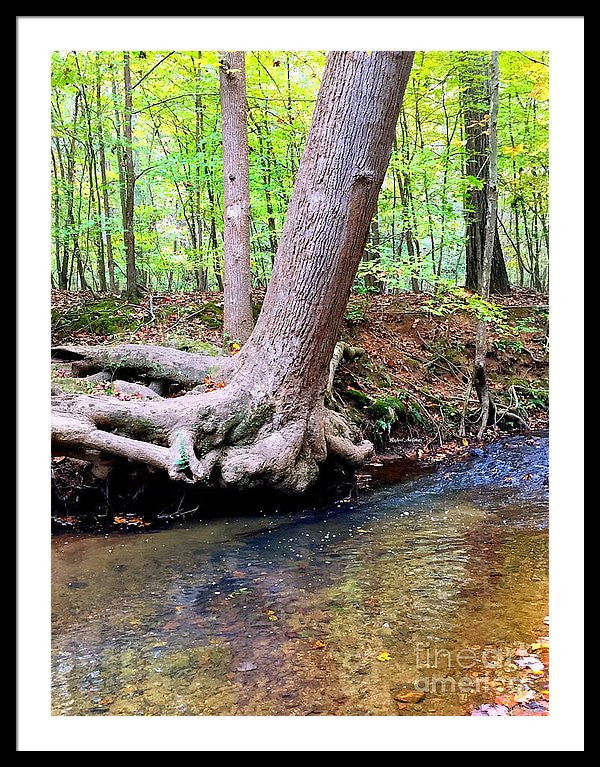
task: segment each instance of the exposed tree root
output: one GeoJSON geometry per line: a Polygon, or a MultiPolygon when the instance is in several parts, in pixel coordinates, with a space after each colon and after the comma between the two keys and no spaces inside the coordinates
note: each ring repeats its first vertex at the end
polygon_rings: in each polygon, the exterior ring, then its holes
{"type": "Polygon", "coordinates": [[[343,341],[339,341],[336,345],[330,362],[326,394],[327,400],[333,396],[333,386],[335,375],[339,366],[343,361],[347,361],[351,362],[365,354],[365,350],[361,347],[355,347],[343,341]]]}
{"type": "Polygon", "coordinates": [[[390,156],[403,97],[414,55],[413,51],[333,52],[329,54],[263,305],[252,334],[235,357],[222,359],[146,346],[92,347],[82,350],[57,346],[53,356],[74,361],[77,376],[107,370],[123,381],[178,383],[182,388],[201,387],[207,375],[222,388],[154,401],[112,401],[106,396],[69,397],[61,394],[53,398],[53,449],[119,455],[166,471],[172,479],[218,487],[271,488],[290,493],[304,493],[316,480],[328,457],[356,464],[370,449],[369,443],[353,444],[348,426],[324,407],[328,372],[351,287],[365,244],[390,156]]]}
{"type": "Polygon", "coordinates": [[[364,441],[355,446],[351,430],[341,415],[324,407],[323,402],[297,401],[292,409],[263,383],[259,375],[253,381],[245,374],[235,377],[235,358],[215,358],[156,347],[126,345],[118,347],[58,347],[53,350],[54,359],[70,359],[77,374],[91,373],[95,376],[105,368],[115,374],[196,388],[177,398],[163,399],[146,386],[125,381],[113,381],[113,389],[145,398],[125,400],[103,395],[69,395],[54,389],[52,401],[52,445],[55,454],[66,454],[105,464],[107,455],[144,464],[167,473],[172,480],[206,486],[245,489],[267,487],[288,493],[302,493],[317,481],[320,468],[328,457],[351,466],[359,465],[372,450],[371,443],[364,441]],[[232,382],[222,388],[200,392],[205,376],[211,374],[232,382]]]}
{"type": "Polygon", "coordinates": [[[89,376],[101,372],[109,372],[113,378],[118,376],[124,380],[142,379],[175,383],[187,388],[201,384],[206,375],[218,376],[227,381],[233,369],[232,358],[190,353],[166,347],[138,344],[124,344],[115,346],[57,346],[52,348],[52,359],[72,362],[73,375],[79,377],[89,376]]]}

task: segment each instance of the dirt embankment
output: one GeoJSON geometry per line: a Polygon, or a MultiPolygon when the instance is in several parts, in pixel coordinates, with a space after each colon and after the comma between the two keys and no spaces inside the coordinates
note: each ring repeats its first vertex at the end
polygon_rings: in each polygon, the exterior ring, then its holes
{"type": "MultiPolygon", "coordinates": [[[[490,324],[489,377],[498,412],[497,424],[488,430],[488,440],[505,430],[521,428],[525,422],[534,430],[548,427],[548,296],[515,288],[510,296],[496,298],[493,306],[482,305],[473,295],[455,289],[435,298],[429,294],[375,295],[351,295],[344,321],[341,338],[366,350],[361,358],[338,367],[333,394],[334,406],[345,410],[363,436],[373,440],[380,460],[399,457],[416,462],[435,462],[467,453],[472,449],[471,422],[478,415],[474,391],[465,408],[465,398],[473,360],[475,328],[478,316],[485,315],[490,324]],[[463,411],[466,415],[466,435],[458,436],[463,411]]],[[[217,293],[154,294],[135,304],[119,298],[52,291],[52,344],[105,344],[128,343],[165,344],[188,352],[221,353],[222,295],[217,293]]],[[[70,364],[53,363],[52,381],[66,391],[110,394],[126,398],[136,396],[112,391],[110,384],[71,377],[70,364]]],[[[86,481],[80,467],[68,477],[59,457],[52,462],[57,493],[86,493],[86,481]]],[[[263,297],[258,293],[253,296],[257,314],[263,297]]]]}

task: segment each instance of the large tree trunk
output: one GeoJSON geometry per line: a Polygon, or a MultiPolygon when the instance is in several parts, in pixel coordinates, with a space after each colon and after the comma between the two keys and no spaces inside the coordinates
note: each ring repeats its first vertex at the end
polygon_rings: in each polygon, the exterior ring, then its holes
{"type": "MultiPolygon", "coordinates": [[[[466,141],[466,175],[483,182],[483,189],[470,186],[466,194],[465,206],[466,228],[466,272],[465,287],[476,292],[482,275],[488,202],[486,186],[489,178],[490,158],[489,121],[488,107],[490,100],[490,86],[487,60],[478,53],[468,53],[463,56],[463,72],[464,82],[462,95],[463,113],[466,141]]],[[[490,293],[505,294],[511,291],[496,221],[494,223],[494,236],[490,283],[490,293]]]]}
{"type": "Polygon", "coordinates": [[[243,51],[220,52],[220,93],[222,117],[224,192],[224,332],[226,340],[246,342],[252,331],[253,321],[251,298],[249,170],[245,70],[245,55],[243,51]]]}
{"type": "MultiPolygon", "coordinates": [[[[120,456],[166,470],[173,479],[224,487],[269,487],[292,494],[304,491],[317,479],[320,466],[330,457],[348,464],[359,464],[373,448],[367,441],[355,446],[350,430],[340,415],[324,405],[330,367],[349,293],[365,243],[381,184],[389,161],[397,118],[412,62],[413,52],[333,52],[329,55],[264,304],[252,334],[237,356],[226,358],[209,358],[213,371],[193,393],[159,401],[121,401],[105,396],[57,395],[53,400],[53,447],[55,452],[120,456]]],[[[147,346],[141,354],[156,355],[146,366],[138,359],[136,364],[153,377],[170,377],[160,358],[170,357],[174,351],[147,346]]],[[[101,353],[97,350],[69,350],[61,354],[89,361],[101,353]]],[[[121,348],[113,360],[121,370],[128,370],[128,350],[121,348]]],[[[196,364],[198,371],[208,361],[204,358],[196,364]]]]}

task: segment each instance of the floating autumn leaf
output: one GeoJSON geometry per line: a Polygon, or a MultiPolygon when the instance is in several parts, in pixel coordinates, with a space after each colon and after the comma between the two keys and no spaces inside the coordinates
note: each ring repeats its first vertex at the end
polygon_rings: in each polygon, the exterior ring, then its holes
{"type": "Polygon", "coordinates": [[[377,660],[382,662],[389,661],[391,660],[391,656],[388,652],[384,651],[385,652],[381,652],[377,657],[377,660]]]}
{"type": "Polygon", "coordinates": [[[542,673],[544,669],[544,665],[538,657],[534,655],[528,655],[526,656],[514,659],[514,662],[517,667],[521,669],[528,669],[535,673],[542,673]]]}
{"type": "Polygon", "coordinates": [[[409,690],[405,691],[403,690],[394,694],[394,700],[402,704],[416,704],[422,702],[425,698],[425,693],[421,691],[413,690],[409,690]]]}
{"type": "Polygon", "coordinates": [[[525,690],[518,692],[514,695],[514,700],[518,703],[522,703],[527,702],[535,698],[535,692],[532,690],[525,690]]]}
{"type": "Polygon", "coordinates": [[[549,649],[549,644],[546,642],[539,642],[537,643],[533,643],[531,646],[531,651],[536,653],[545,650],[549,649]]]}
{"type": "Polygon", "coordinates": [[[506,694],[504,695],[499,695],[495,697],[495,703],[498,705],[505,706],[509,709],[511,709],[518,705],[518,702],[515,696],[506,694]]]}
{"type": "Polygon", "coordinates": [[[138,527],[143,526],[148,527],[151,523],[142,519],[141,517],[133,516],[117,516],[119,515],[113,517],[113,524],[123,524],[129,526],[133,526],[138,527]]]}
{"type": "Polygon", "coordinates": [[[470,713],[471,716],[504,716],[508,714],[509,710],[506,706],[502,705],[483,704],[477,708],[470,713]]]}
{"type": "Polygon", "coordinates": [[[520,705],[514,709],[511,713],[514,716],[548,716],[548,711],[540,707],[529,708],[528,706],[522,706],[520,705]]]}
{"type": "Polygon", "coordinates": [[[236,667],[236,671],[241,672],[246,672],[255,670],[257,667],[255,663],[249,662],[244,662],[242,663],[236,667]]]}

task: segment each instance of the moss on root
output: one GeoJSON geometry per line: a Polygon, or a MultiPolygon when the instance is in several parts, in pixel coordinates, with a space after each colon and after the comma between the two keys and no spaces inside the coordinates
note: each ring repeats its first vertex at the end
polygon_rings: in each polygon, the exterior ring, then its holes
{"type": "Polygon", "coordinates": [[[189,352],[199,353],[216,356],[222,353],[222,350],[212,343],[191,338],[182,334],[174,334],[170,334],[167,345],[178,350],[189,352]]]}
{"type": "Polygon", "coordinates": [[[363,408],[368,407],[373,400],[367,395],[360,391],[355,389],[350,388],[345,391],[346,397],[356,406],[363,408]]]}
{"type": "Polygon", "coordinates": [[[84,379],[86,378],[64,377],[60,377],[53,375],[51,379],[52,384],[56,386],[65,393],[70,394],[90,394],[93,392],[97,382],[84,379]]]}

